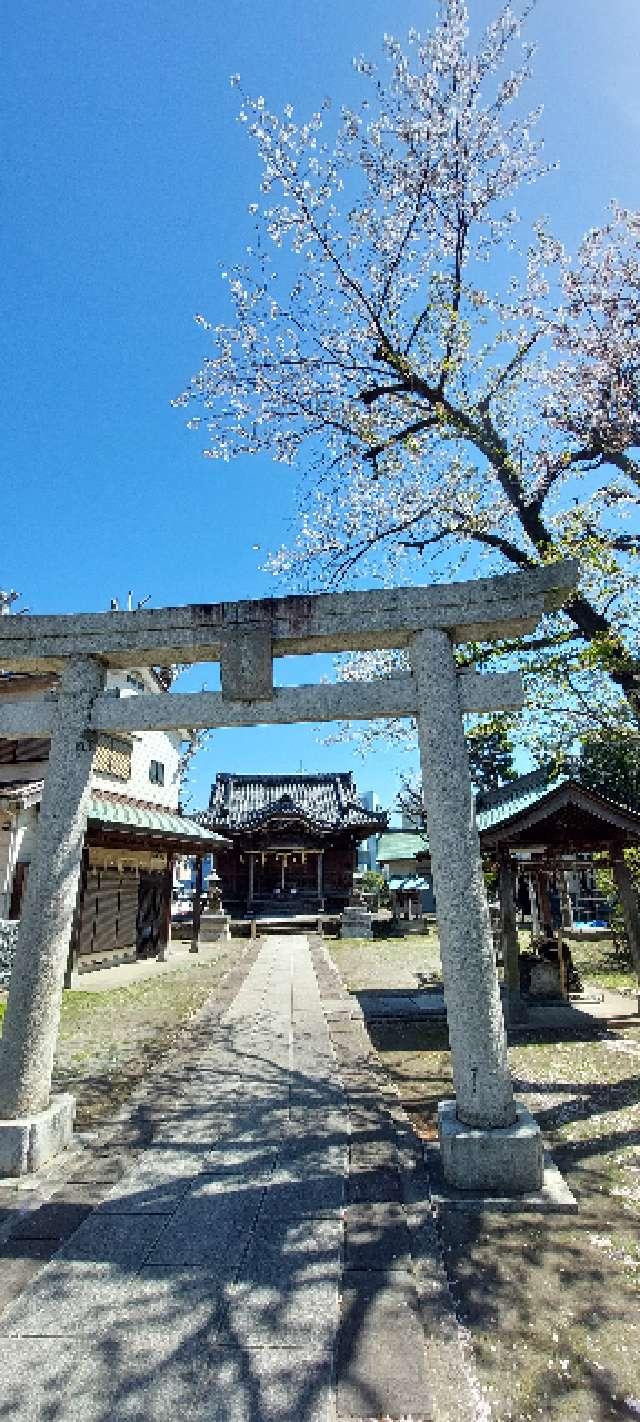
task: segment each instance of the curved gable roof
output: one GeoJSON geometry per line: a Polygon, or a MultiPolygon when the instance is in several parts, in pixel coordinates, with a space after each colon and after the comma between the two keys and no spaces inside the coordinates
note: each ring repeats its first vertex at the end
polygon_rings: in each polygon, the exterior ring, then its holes
{"type": "Polygon", "coordinates": [[[224,833],[249,832],[266,826],[273,821],[288,823],[302,823],[310,829],[325,833],[341,830],[352,830],[363,836],[385,828],[387,815],[366,809],[358,796],[352,772],[309,774],[301,773],[278,775],[238,775],[221,772],[212,787],[207,822],[224,833]]]}
{"type": "Polygon", "coordinates": [[[596,848],[609,842],[623,843],[640,839],[640,815],[610,800],[569,777],[561,777],[545,784],[527,785],[518,795],[516,783],[513,787],[514,794],[494,803],[487,796],[477,814],[477,824],[483,846],[504,842],[524,845],[536,841],[556,844],[567,849],[596,848]]]}

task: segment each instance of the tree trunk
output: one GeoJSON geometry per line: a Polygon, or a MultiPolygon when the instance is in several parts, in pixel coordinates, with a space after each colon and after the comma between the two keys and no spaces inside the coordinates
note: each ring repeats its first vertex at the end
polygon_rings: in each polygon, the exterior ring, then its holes
{"type": "Polygon", "coordinates": [[[629,870],[621,851],[611,855],[612,870],[618,894],[635,971],[640,987],[640,909],[637,891],[629,870]]]}

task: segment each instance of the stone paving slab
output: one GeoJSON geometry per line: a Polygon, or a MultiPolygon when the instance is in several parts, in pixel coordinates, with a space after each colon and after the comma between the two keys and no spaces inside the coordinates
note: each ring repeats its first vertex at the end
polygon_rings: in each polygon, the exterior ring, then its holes
{"type": "Polygon", "coordinates": [[[324,942],[312,939],[311,952],[321,992],[332,1004],[327,1022],[344,1088],[350,1135],[349,1203],[345,1210],[345,1265],[343,1304],[336,1370],[338,1419],[384,1417],[434,1418],[434,1422],[478,1422],[487,1415],[464,1331],[460,1328],[447,1280],[420,1141],[415,1137],[394,1088],[373,1051],[356,1060],[335,1004],[350,1000],[324,942]]]}
{"type": "MultiPolygon", "coordinates": [[[[272,1221],[284,1219],[294,1221],[303,1216],[315,1219],[328,1215],[332,1216],[341,1209],[345,1198],[345,1185],[344,1176],[338,1173],[306,1178],[302,1180],[282,1178],[282,1172],[277,1172],[272,1183],[266,1193],[263,1206],[264,1213],[272,1221]]],[[[346,1156],[344,1162],[346,1169],[346,1156]]]]}
{"type": "Polygon", "coordinates": [[[345,1265],[347,1272],[368,1270],[393,1272],[397,1270],[406,1271],[412,1267],[411,1238],[404,1207],[396,1203],[348,1205],[345,1212],[345,1265]]]}
{"type": "Polygon", "coordinates": [[[257,945],[248,975],[227,981],[224,994],[204,1008],[182,1051],[174,1049],[103,1135],[100,1156],[73,1164],[76,1183],[12,1241],[15,1300],[5,1310],[0,1422],[42,1422],[49,1416],[83,1422],[150,1422],[176,1414],[189,1422],[335,1422],[336,1414],[356,1418],[411,1416],[413,1422],[476,1422],[473,1390],[441,1264],[428,1201],[424,1210],[421,1151],[361,1022],[322,943],[287,936],[257,945]],[[97,1206],[46,1263],[73,1220],[69,1207],[89,1208],[97,1206]]]}
{"type": "Polygon", "coordinates": [[[45,1417],[67,1422],[141,1422],[165,1422],[169,1416],[196,1422],[212,1416],[207,1395],[202,1392],[202,1360],[196,1348],[182,1349],[170,1338],[150,1346],[148,1339],[129,1340],[125,1352],[120,1340],[101,1339],[84,1342],[46,1338],[23,1340],[4,1340],[2,1352],[3,1380],[0,1419],[20,1418],[22,1422],[44,1422],[45,1417]]]}
{"type": "Polygon", "coordinates": [[[180,1268],[190,1266],[209,1271],[211,1278],[217,1280],[232,1262],[234,1270],[239,1266],[262,1201],[263,1191],[245,1191],[243,1198],[232,1198],[227,1196],[193,1200],[175,1215],[159,1238],[148,1259],[148,1265],[180,1268]]]}
{"type": "Polygon", "coordinates": [[[335,1414],[333,1398],[332,1355],[331,1350],[309,1339],[298,1350],[286,1345],[276,1348],[245,1346],[240,1356],[234,1348],[210,1354],[211,1386],[208,1396],[208,1409],[196,1415],[205,1422],[295,1422],[334,1422],[335,1414]]]}
{"type": "Polygon", "coordinates": [[[282,1131],[277,1139],[265,1138],[262,1131],[257,1131],[253,1138],[235,1143],[233,1139],[224,1139],[218,1142],[202,1158],[200,1170],[203,1175],[222,1178],[240,1176],[243,1181],[258,1181],[272,1171],[279,1154],[282,1131]]]}
{"type": "Polygon", "coordinates": [[[13,1237],[3,1250],[2,1259],[2,1297],[5,1305],[21,1295],[27,1286],[57,1251],[59,1241],[52,1239],[17,1239],[13,1237]]]}
{"type": "Polygon", "coordinates": [[[446,1006],[443,991],[402,991],[362,990],[357,993],[357,1000],[365,1019],[371,1021],[386,1018],[414,1021],[446,1018],[446,1006]]]}
{"type": "Polygon", "coordinates": [[[350,1171],[347,1189],[347,1197],[349,1204],[359,1204],[402,1201],[402,1183],[397,1167],[373,1166],[350,1171]]]}
{"type": "Polygon", "coordinates": [[[109,1184],[69,1185],[41,1204],[38,1208],[25,1213],[13,1228],[11,1238],[15,1240],[52,1240],[60,1242],[74,1233],[99,1202],[109,1184]]]}
{"type": "Polygon", "coordinates": [[[2,1317],[3,1336],[41,1336],[64,1337],[79,1333],[92,1333],[102,1324],[107,1326],[111,1317],[112,1300],[120,1288],[123,1277],[134,1277],[164,1227],[160,1216],[137,1217],[100,1215],[94,1214],[87,1219],[15,1302],[6,1309],[2,1317]]]}
{"type": "Polygon", "coordinates": [[[177,1412],[186,1418],[329,1420],[334,1410],[331,1384],[343,1242],[342,1206],[348,1158],[348,1119],[307,943],[271,939],[258,953],[249,974],[222,1015],[204,1014],[191,1038],[185,1063],[176,1051],[155,1076],[156,1094],[139,1092],[106,1133],[101,1157],[75,1167],[76,1184],[23,1227],[24,1239],[14,1239],[16,1287],[25,1286],[3,1315],[6,1385],[1,1396],[16,1420],[44,1417],[49,1396],[60,1418],[153,1418],[177,1412]],[[68,1235],[74,1208],[92,1212],[68,1235]],[[46,1263],[52,1245],[67,1233],[63,1247],[46,1263]]]}
{"type": "Polygon", "coordinates": [[[189,1190],[192,1177],[164,1171],[143,1166],[124,1178],[115,1185],[99,1207],[101,1214],[145,1214],[161,1216],[171,1216],[189,1190]]]}
{"type": "Polygon", "coordinates": [[[238,1280],[224,1289],[224,1311],[218,1322],[220,1342],[228,1342],[234,1337],[246,1344],[295,1345],[304,1346],[306,1339],[313,1339],[328,1347],[333,1345],[338,1323],[338,1289],[341,1271],[342,1221],[337,1211],[333,1217],[317,1219],[275,1219],[270,1215],[261,1216],[251,1239],[238,1280]]]}
{"type": "Polygon", "coordinates": [[[70,1182],[76,1184],[96,1184],[100,1183],[113,1184],[120,1180],[127,1169],[128,1163],[126,1156],[113,1150],[88,1152],[71,1174],[69,1178],[70,1182]]]}
{"type": "Polygon", "coordinates": [[[86,1422],[163,1422],[172,1415],[190,1422],[314,1422],[333,1422],[335,1415],[332,1394],[332,1360],[330,1350],[308,1343],[304,1348],[248,1346],[242,1350],[198,1343],[178,1346],[168,1339],[127,1346],[125,1370],[122,1348],[101,1340],[85,1346],[48,1340],[29,1340],[28,1351],[11,1339],[5,1352],[6,1404],[0,1403],[0,1417],[18,1414],[32,1422],[41,1422],[49,1416],[86,1422]]]}
{"type": "Polygon", "coordinates": [[[424,1352],[424,1337],[417,1292],[410,1274],[400,1274],[389,1277],[386,1271],[362,1273],[346,1273],[342,1296],[342,1321],[338,1362],[337,1410],[340,1417],[412,1418],[412,1422],[429,1422],[433,1417],[432,1402],[425,1375],[424,1352]]]}

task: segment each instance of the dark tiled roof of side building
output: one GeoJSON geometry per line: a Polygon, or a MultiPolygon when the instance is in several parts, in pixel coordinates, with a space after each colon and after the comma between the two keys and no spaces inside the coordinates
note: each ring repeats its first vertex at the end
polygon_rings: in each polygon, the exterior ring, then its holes
{"type": "Polygon", "coordinates": [[[319,829],[362,829],[362,835],[385,829],[387,814],[367,809],[358,796],[353,774],[349,772],[310,774],[300,772],[275,775],[251,775],[220,773],[212,787],[207,821],[224,831],[251,830],[276,817],[290,818],[300,816],[319,829]]]}

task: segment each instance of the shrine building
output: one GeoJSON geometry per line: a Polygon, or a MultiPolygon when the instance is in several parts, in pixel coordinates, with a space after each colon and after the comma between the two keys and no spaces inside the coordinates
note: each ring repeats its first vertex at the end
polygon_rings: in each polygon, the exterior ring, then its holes
{"type": "Polygon", "coordinates": [[[230,844],[215,853],[224,909],[235,917],[342,911],[352,892],[359,843],[386,828],[386,814],[366,808],[358,796],[354,778],[350,772],[320,774],[251,775],[220,773],[212,787],[208,813],[199,818],[211,832],[221,833],[230,844]]]}

